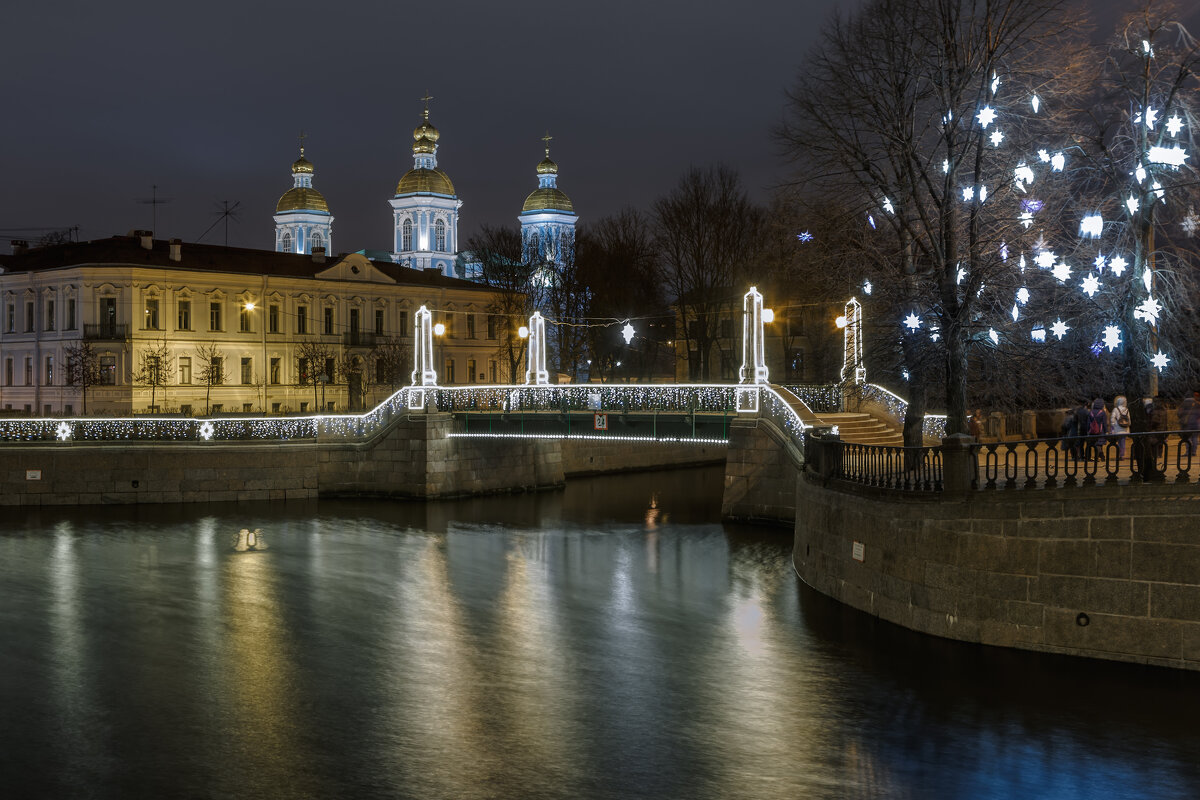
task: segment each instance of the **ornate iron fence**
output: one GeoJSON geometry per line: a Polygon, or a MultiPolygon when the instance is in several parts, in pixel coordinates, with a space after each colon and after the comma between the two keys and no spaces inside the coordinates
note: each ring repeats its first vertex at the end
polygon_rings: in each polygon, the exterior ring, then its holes
{"type": "Polygon", "coordinates": [[[917,492],[941,492],[944,487],[942,447],[898,447],[848,443],[834,437],[817,435],[814,431],[805,435],[806,462],[810,471],[825,477],[878,488],[917,492]]]}

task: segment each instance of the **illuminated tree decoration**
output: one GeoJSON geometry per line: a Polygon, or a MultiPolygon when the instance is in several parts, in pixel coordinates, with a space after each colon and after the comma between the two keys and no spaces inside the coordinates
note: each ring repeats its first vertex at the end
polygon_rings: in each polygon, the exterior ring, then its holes
{"type": "Polygon", "coordinates": [[[1089,238],[1098,238],[1102,235],[1103,227],[1103,220],[1100,214],[1092,214],[1082,218],[1079,226],[1080,236],[1085,236],[1089,238]]]}
{"type": "Polygon", "coordinates": [[[1051,325],[1051,332],[1057,339],[1062,340],[1066,334],[1070,327],[1060,319],[1058,319],[1051,325]]]}
{"type": "Polygon", "coordinates": [[[621,331],[622,337],[627,345],[631,343],[635,335],[636,331],[630,322],[627,320],[621,331]]]}
{"type": "Polygon", "coordinates": [[[912,312],[904,319],[903,324],[911,331],[916,331],[922,323],[919,317],[915,313],[912,312]]]}
{"type": "Polygon", "coordinates": [[[63,421],[58,424],[56,431],[56,435],[59,440],[64,442],[70,439],[73,435],[74,430],[72,425],[71,425],[65,421],[63,421]]]}
{"type": "Polygon", "coordinates": [[[1169,357],[1160,351],[1150,358],[1154,367],[1160,372],[1167,366],[1170,361],[1169,357]]]}
{"type": "Polygon", "coordinates": [[[214,424],[210,421],[204,421],[199,425],[198,432],[201,439],[208,441],[212,439],[215,431],[214,424]]]}
{"type": "Polygon", "coordinates": [[[1119,327],[1115,325],[1109,325],[1104,328],[1103,341],[1104,345],[1110,352],[1115,350],[1122,343],[1121,336],[1121,332],[1119,327]]]}
{"type": "Polygon", "coordinates": [[[1082,290],[1090,297],[1092,297],[1100,290],[1101,282],[1093,273],[1086,276],[1081,285],[1082,290]]]}

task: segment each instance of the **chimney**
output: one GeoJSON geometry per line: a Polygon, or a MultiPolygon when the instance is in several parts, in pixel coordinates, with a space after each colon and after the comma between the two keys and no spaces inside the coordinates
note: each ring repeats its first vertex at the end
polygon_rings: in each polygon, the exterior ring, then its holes
{"type": "Polygon", "coordinates": [[[181,261],[181,240],[177,238],[169,240],[169,259],[174,262],[178,262],[181,261]]]}
{"type": "Polygon", "coordinates": [[[152,231],[144,230],[138,230],[133,233],[140,239],[141,248],[148,250],[152,250],[153,246],[153,235],[152,231]]]}
{"type": "Polygon", "coordinates": [[[312,248],[312,258],[315,263],[322,264],[326,262],[326,248],[322,246],[312,248]]]}
{"type": "Polygon", "coordinates": [[[28,251],[28,241],[21,239],[11,239],[12,253],[14,255],[18,255],[23,254],[28,251]]]}

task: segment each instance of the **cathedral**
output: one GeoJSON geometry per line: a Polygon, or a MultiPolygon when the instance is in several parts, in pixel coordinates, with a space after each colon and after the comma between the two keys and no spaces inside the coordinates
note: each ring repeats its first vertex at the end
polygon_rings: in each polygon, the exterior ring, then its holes
{"type": "MultiPolygon", "coordinates": [[[[394,194],[388,201],[392,211],[392,249],[384,253],[366,253],[373,258],[384,257],[399,265],[416,270],[436,270],[446,277],[477,278],[478,265],[470,254],[459,249],[459,211],[463,204],[448,174],[437,165],[440,133],[430,120],[427,96],[421,122],[414,130],[412,147],[413,165],[398,181],[394,194]]],[[[567,262],[573,255],[577,217],[570,199],[557,186],[558,165],[549,157],[550,135],[546,136],[545,156],[535,167],[539,186],[527,196],[519,216],[524,256],[529,262],[567,262]]],[[[301,147],[299,159],[292,164],[293,186],[278,200],[275,216],[275,251],[310,255],[319,247],[331,254],[333,217],[326,199],[313,185],[314,168],[301,147]]]]}

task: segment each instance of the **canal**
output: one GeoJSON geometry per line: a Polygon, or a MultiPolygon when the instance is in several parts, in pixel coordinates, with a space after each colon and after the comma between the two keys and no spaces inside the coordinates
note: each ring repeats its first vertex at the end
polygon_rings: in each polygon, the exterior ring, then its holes
{"type": "Polygon", "coordinates": [[[7,797],[567,798],[1122,797],[1193,798],[1200,794],[1200,676],[963,645],[910,633],[839,607],[804,587],[790,567],[790,531],[718,523],[722,472],[706,468],[575,480],[564,491],[430,503],[348,502],[8,511],[0,525],[0,772],[7,797]]]}

